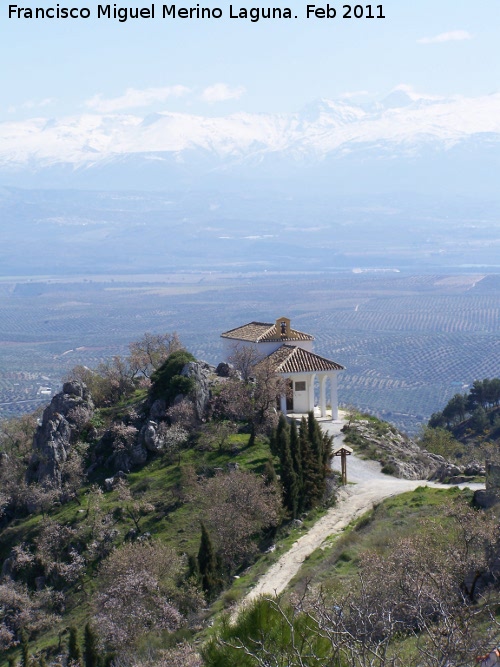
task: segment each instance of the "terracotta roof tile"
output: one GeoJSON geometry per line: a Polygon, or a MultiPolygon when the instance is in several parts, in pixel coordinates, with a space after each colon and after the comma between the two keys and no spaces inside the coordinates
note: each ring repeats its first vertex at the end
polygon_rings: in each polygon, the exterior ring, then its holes
{"type": "Polygon", "coordinates": [[[221,337],[254,342],[258,342],[262,336],[269,332],[270,328],[274,329],[276,325],[257,322],[252,322],[228,331],[222,334],[221,337]]]}
{"type": "Polygon", "coordinates": [[[275,367],[276,372],[283,373],[290,373],[313,372],[335,371],[345,370],[342,365],[296,346],[288,345],[283,345],[267,357],[275,367]]]}
{"type": "Polygon", "coordinates": [[[312,335],[293,329],[290,330],[291,335],[288,337],[283,337],[276,331],[276,324],[255,322],[252,322],[228,331],[222,334],[221,337],[231,339],[248,341],[253,342],[274,342],[278,341],[283,342],[297,340],[305,341],[315,339],[312,335]]]}

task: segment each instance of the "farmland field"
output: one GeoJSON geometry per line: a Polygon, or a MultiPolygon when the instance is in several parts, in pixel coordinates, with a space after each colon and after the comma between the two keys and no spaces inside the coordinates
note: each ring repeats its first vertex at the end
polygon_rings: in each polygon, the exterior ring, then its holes
{"type": "Polygon", "coordinates": [[[494,274],[416,275],[394,272],[284,273],[220,273],[206,272],[151,276],[87,276],[83,278],[4,278],[0,284],[0,417],[27,411],[45,403],[59,389],[62,377],[76,364],[93,366],[115,354],[127,354],[127,344],[147,332],[177,331],[184,343],[198,357],[216,364],[221,358],[220,332],[249,321],[273,321],[282,314],[290,316],[294,327],[315,334],[315,351],[347,366],[340,383],[340,400],[379,415],[411,433],[455,393],[464,390],[474,379],[500,375],[500,277],[494,274]]]}

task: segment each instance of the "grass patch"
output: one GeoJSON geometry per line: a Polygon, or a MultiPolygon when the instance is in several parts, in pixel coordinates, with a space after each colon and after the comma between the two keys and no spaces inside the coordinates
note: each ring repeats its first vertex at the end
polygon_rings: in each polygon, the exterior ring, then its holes
{"type": "Polygon", "coordinates": [[[300,570],[290,584],[288,592],[301,594],[307,586],[320,586],[346,592],[355,581],[360,554],[368,550],[374,550],[383,555],[388,549],[388,545],[396,539],[401,539],[409,535],[414,535],[423,529],[425,519],[441,517],[440,521],[445,529],[447,519],[445,517],[446,510],[450,508],[458,496],[464,497],[470,503],[472,499],[472,492],[468,490],[462,491],[456,487],[441,490],[427,487],[419,487],[413,491],[388,498],[353,522],[340,534],[331,536],[303,563],[300,570]]]}
{"type": "MultiPolygon", "coordinates": [[[[248,446],[249,434],[235,433],[229,437],[230,447],[223,450],[201,451],[185,449],[173,460],[166,455],[154,457],[126,476],[133,500],[150,504],[153,508],[139,518],[141,533],[149,532],[152,537],[172,546],[178,553],[196,554],[200,546],[199,507],[179,489],[186,471],[194,469],[197,474],[211,476],[218,470],[228,471],[228,464],[236,463],[240,469],[261,474],[270,455],[267,439],[257,438],[253,446],[248,446]]],[[[60,646],[65,652],[67,643],[66,628],[72,625],[82,629],[91,615],[90,603],[96,586],[96,565],[89,563],[83,580],[65,592],[66,598],[66,610],[60,623],[55,623],[50,630],[30,641],[30,654],[41,649],[54,656],[60,646]]],[[[41,514],[22,517],[10,523],[0,534],[0,557],[4,559],[8,557],[14,545],[24,542],[30,544],[36,539],[44,520],[41,514]]],[[[213,608],[217,611],[222,610],[244,595],[257,579],[288,546],[274,552],[260,555],[253,567],[239,577],[213,608]]],[[[86,526],[90,484],[79,493],[79,502],[73,501],[52,508],[48,515],[52,521],[78,529],[86,526]]],[[[114,490],[102,494],[101,505],[103,513],[112,513],[118,533],[114,541],[115,546],[122,544],[128,532],[136,526],[125,510],[127,504],[120,501],[118,491],[114,490]]],[[[302,531],[285,525],[280,534],[286,544],[294,542],[302,531]]],[[[18,650],[0,657],[0,667],[6,666],[9,655],[20,656],[18,650]]],[[[113,417],[121,410],[126,411],[130,406],[128,402],[113,411],[113,417]]],[[[100,419],[104,422],[112,415],[101,410],[100,419]]]]}

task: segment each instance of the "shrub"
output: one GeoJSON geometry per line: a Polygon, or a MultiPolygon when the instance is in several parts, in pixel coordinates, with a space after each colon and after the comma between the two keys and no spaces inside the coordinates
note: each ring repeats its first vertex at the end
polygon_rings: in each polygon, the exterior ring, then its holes
{"type": "Polygon", "coordinates": [[[195,361],[195,357],[185,350],[178,350],[170,355],[167,359],[151,376],[152,385],[151,390],[152,399],[165,398],[170,404],[175,398],[177,394],[188,394],[192,391],[194,382],[190,378],[180,375],[183,368],[189,362],[195,361]]]}

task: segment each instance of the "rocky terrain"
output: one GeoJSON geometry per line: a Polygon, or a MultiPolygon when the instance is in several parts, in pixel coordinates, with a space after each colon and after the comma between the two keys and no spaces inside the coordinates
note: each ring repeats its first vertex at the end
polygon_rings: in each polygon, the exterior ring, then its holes
{"type": "Polygon", "coordinates": [[[33,444],[33,453],[27,470],[26,477],[28,483],[37,482],[44,484],[48,483],[57,487],[61,487],[61,467],[67,460],[72,446],[76,440],[83,425],[89,422],[93,416],[94,406],[86,386],[82,383],[73,381],[64,383],[62,391],[55,395],[49,405],[44,411],[41,423],[35,434],[33,444]]]}
{"type": "MultiPolygon", "coordinates": [[[[60,490],[64,465],[67,461],[74,444],[85,429],[88,438],[96,443],[92,453],[92,463],[86,472],[90,473],[103,466],[113,472],[117,477],[146,462],[149,454],[158,454],[173,444],[172,440],[186,438],[186,432],[180,427],[175,428],[175,415],[167,415],[167,401],[161,398],[151,399],[144,404],[143,412],[139,414],[135,411],[125,412],[121,419],[114,422],[103,433],[91,426],[95,408],[91,396],[84,382],[72,381],[64,384],[61,392],[55,395],[44,411],[33,441],[33,451],[26,474],[28,485],[34,482],[60,490]]],[[[194,419],[200,423],[205,420],[212,393],[212,387],[220,380],[215,367],[203,361],[188,362],[182,369],[181,375],[192,380],[192,390],[188,396],[180,394],[175,397],[174,406],[185,401],[184,410],[192,411],[194,419]]],[[[222,368],[220,372],[224,374],[228,369],[222,368]]]]}
{"type": "Polygon", "coordinates": [[[459,466],[448,462],[444,457],[420,448],[416,442],[387,423],[371,418],[360,418],[346,424],[344,428],[345,442],[358,452],[360,456],[377,460],[382,464],[382,472],[399,478],[411,480],[426,479],[442,482],[446,481],[450,483],[464,483],[475,477],[485,475],[485,465],[474,461],[464,466],[459,466]]]}

